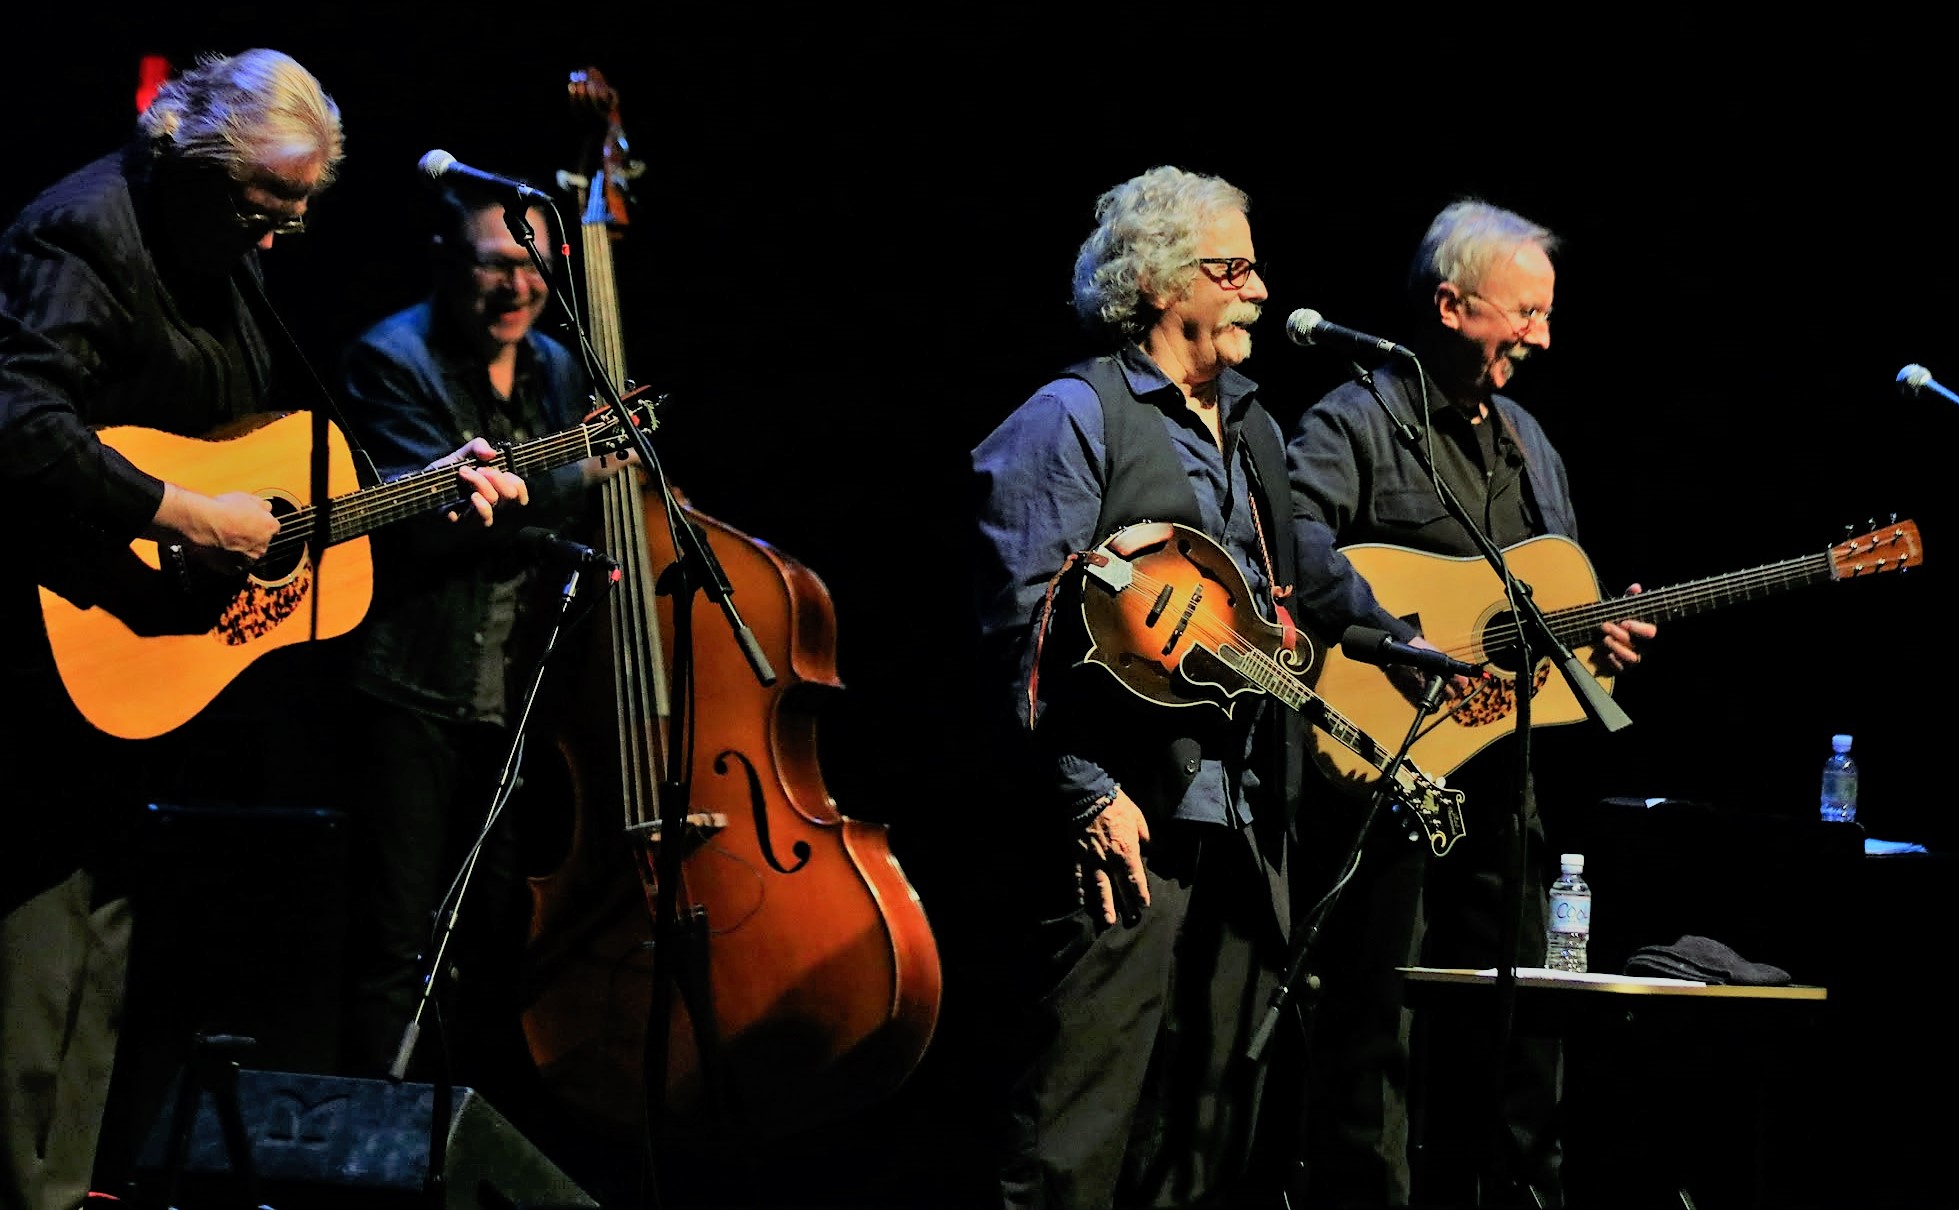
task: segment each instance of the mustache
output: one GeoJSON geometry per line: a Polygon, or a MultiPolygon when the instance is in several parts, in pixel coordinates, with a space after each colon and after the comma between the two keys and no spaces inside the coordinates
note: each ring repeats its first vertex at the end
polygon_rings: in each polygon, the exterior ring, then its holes
{"type": "Polygon", "coordinates": [[[1246,303],[1235,306],[1227,310],[1221,318],[1219,325],[1220,329],[1232,326],[1249,326],[1257,322],[1262,313],[1262,308],[1255,304],[1246,303]]]}

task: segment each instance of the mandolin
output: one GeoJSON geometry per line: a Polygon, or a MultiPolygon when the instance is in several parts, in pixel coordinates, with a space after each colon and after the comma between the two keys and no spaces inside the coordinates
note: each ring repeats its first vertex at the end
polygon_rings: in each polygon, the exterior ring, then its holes
{"type": "MultiPolygon", "coordinates": [[[[1244,577],[1228,554],[1204,533],[1178,523],[1156,522],[1126,526],[1084,557],[1085,579],[1080,608],[1092,644],[1082,660],[1106,668],[1126,689],[1150,702],[1173,708],[1213,708],[1230,716],[1247,703],[1269,697],[1288,707],[1379,775],[1395,754],[1334,710],[1304,679],[1319,664],[1317,645],[1303,631],[1289,630],[1259,616],[1244,577]]],[[[1436,856],[1444,855],[1464,833],[1461,791],[1450,790],[1406,760],[1394,772],[1398,800],[1419,822],[1411,837],[1425,837],[1436,856]]]]}

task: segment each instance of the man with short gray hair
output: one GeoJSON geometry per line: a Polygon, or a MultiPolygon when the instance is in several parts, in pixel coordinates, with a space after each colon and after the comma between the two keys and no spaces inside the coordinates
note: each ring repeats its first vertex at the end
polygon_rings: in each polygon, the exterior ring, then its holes
{"type": "MultiPolygon", "coordinates": [[[[1395,966],[1424,964],[1481,969],[1499,965],[1502,914],[1519,797],[1527,819],[1515,966],[1543,966],[1548,853],[1533,797],[1515,778],[1513,739],[1478,754],[1449,784],[1465,793],[1466,836],[1439,859],[1386,828],[1369,836],[1357,871],[1324,927],[1307,1087],[1307,1190],[1315,1206],[1406,1205],[1410,1196],[1408,1093],[1410,1026],[1395,966]]],[[[1545,227],[1481,200],[1464,199],[1442,209],[1429,225],[1409,268],[1412,346],[1428,380],[1397,356],[1369,376],[1397,418],[1417,430],[1439,476],[1498,549],[1549,533],[1576,538],[1577,526],[1564,463],[1534,416],[1502,392],[1531,360],[1550,348],[1557,240],[1545,227]]],[[[1289,441],[1288,458],[1299,530],[1307,552],[1376,542],[1451,558],[1478,559],[1482,553],[1373,395],[1358,381],[1337,387],[1300,416],[1289,441]]],[[[1518,1038],[1503,1066],[1502,1093],[1486,1092],[1478,1064],[1474,1106],[1502,1102],[1502,1154],[1494,1167],[1504,1188],[1481,1191],[1480,1204],[1558,1204],[1557,1044],[1546,1038],[1518,1038]]],[[[1315,901],[1345,873],[1330,867],[1350,850],[1366,804],[1362,797],[1328,793],[1319,809],[1302,816],[1302,850],[1317,860],[1294,874],[1305,904],[1315,901]]],[[[1593,642],[1601,674],[1622,671],[1639,660],[1636,643],[1655,634],[1651,623],[1629,619],[1605,623],[1593,642]]],[[[1386,629],[1399,640],[1423,643],[1417,621],[1388,613],[1362,591],[1367,610],[1331,619],[1330,635],[1354,624],[1386,629]]]]}

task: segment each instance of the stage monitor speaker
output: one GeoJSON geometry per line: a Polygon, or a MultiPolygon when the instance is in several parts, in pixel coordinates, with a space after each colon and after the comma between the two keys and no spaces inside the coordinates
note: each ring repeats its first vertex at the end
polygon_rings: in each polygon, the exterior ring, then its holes
{"type": "MultiPolygon", "coordinates": [[[[427,1192],[436,1092],[434,1085],[247,1069],[237,1073],[237,1098],[260,1201],[283,1210],[404,1210],[431,1206],[427,1192]]],[[[599,1206],[472,1088],[455,1088],[442,1156],[443,1210],[570,1210],[599,1206]]],[[[177,1180],[178,1204],[187,1208],[234,1203],[240,1185],[212,1093],[201,1093],[177,1180]]],[[[149,1134],[139,1162],[138,1188],[167,1195],[173,1115],[167,1111],[149,1134]]]]}

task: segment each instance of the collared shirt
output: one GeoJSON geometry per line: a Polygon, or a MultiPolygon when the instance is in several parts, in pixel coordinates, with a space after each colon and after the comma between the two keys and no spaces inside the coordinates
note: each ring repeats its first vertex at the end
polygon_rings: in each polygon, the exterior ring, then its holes
{"type": "MultiPolygon", "coordinates": [[[[1049,582],[1072,553],[1090,549],[1109,535],[1096,533],[1107,473],[1102,406],[1086,382],[1068,376],[1049,382],[1015,410],[973,451],[972,464],[981,494],[977,596],[982,641],[995,694],[988,711],[1013,711],[1023,735],[1028,729],[1027,687],[1033,671],[1035,636],[1049,582]]],[[[1229,369],[1219,379],[1218,412],[1225,441],[1222,451],[1180,391],[1140,349],[1125,346],[1117,355],[1133,395],[1159,409],[1166,434],[1196,498],[1204,529],[1229,552],[1267,618],[1271,617],[1269,564],[1256,521],[1242,427],[1256,391],[1255,383],[1229,369]]],[[[1048,815],[1079,817],[1116,787],[1108,770],[1078,754],[1064,752],[1032,761],[1038,810],[1048,815]]],[[[1226,762],[1207,755],[1174,814],[1177,818],[1237,824],[1252,817],[1248,797],[1258,786],[1248,760],[1226,762]]]]}
{"type": "MultiPolygon", "coordinates": [[[[1315,598],[1301,601],[1302,610],[1323,633],[1337,637],[1349,624],[1383,627],[1404,641],[1416,634],[1414,627],[1382,611],[1365,582],[1335,548],[1368,542],[1389,543],[1449,557],[1474,557],[1481,553],[1445,505],[1417,460],[1402,444],[1394,425],[1363,385],[1353,381],[1337,387],[1300,415],[1287,449],[1303,586],[1318,586],[1315,598]]],[[[1490,417],[1478,426],[1438,399],[1432,440],[1422,446],[1470,514],[1500,548],[1545,532],[1576,538],[1576,525],[1563,462],[1534,418],[1507,396],[1493,395],[1490,417]]],[[[1399,418],[1422,429],[1421,387],[1412,372],[1390,365],[1374,372],[1372,379],[1399,418]]]]}

